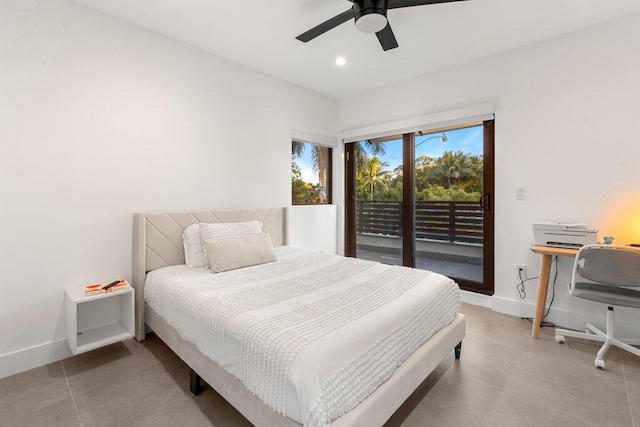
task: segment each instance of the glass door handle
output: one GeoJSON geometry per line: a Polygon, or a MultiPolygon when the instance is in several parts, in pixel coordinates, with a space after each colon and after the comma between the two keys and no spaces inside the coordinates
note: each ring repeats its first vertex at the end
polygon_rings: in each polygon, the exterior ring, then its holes
{"type": "Polygon", "coordinates": [[[490,194],[488,193],[486,193],[482,195],[479,200],[480,207],[485,211],[489,211],[490,209],[490,194]]]}

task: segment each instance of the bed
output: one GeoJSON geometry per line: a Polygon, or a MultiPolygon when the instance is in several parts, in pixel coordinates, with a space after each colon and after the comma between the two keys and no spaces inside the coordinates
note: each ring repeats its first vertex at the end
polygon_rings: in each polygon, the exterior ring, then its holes
{"type": "MultiPolygon", "coordinates": [[[[305,405],[299,396],[320,390],[313,381],[306,381],[306,377],[292,374],[271,384],[259,361],[245,355],[254,342],[230,338],[201,341],[205,328],[188,328],[200,319],[199,307],[237,299],[254,289],[268,289],[271,296],[274,287],[279,286],[287,292],[318,282],[315,291],[333,288],[311,278],[329,276],[329,272],[341,270],[352,272],[353,279],[342,280],[350,285],[350,294],[371,285],[373,273],[390,278],[407,273],[406,278],[386,287],[387,291],[405,295],[414,285],[401,290],[403,282],[427,280],[422,276],[411,279],[411,270],[396,270],[379,264],[308,252],[286,247],[286,208],[267,209],[224,209],[144,213],[134,213],[133,285],[136,289],[136,338],[143,341],[147,324],[191,369],[192,391],[198,392],[199,377],[203,379],[256,426],[299,426],[303,424],[341,426],[356,425],[381,426],[455,347],[455,356],[459,359],[461,343],[465,333],[464,316],[451,310],[455,298],[450,290],[450,280],[434,273],[428,280],[440,282],[443,290],[427,291],[425,298],[435,299],[428,292],[446,294],[448,302],[440,304],[451,319],[442,320],[431,333],[425,328],[415,328],[410,337],[414,341],[429,332],[426,342],[417,342],[415,349],[403,356],[394,341],[389,341],[390,357],[401,358],[387,376],[380,374],[381,382],[370,391],[352,390],[361,394],[351,403],[338,399],[343,408],[330,407],[334,415],[312,417],[317,405],[305,405]],[[229,223],[260,220],[263,231],[268,233],[278,254],[278,261],[269,265],[250,267],[246,270],[213,274],[205,269],[190,269],[184,265],[182,234],[189,225],[199,223],[229,223]],[[300,272],[290,271],[288,281],[272,273],[286,263],[300,267],[300,272]],[[210,278],[219,284],[204,291],[201,284],[210,278]],[[181,310],[181,304],[172,307],[171,302],[183,300],[191,305],[181,310]],[[178,284],[182,279],[187,297],[171,293],[182,291],[178,284]],[[226,281],[242,283],[246,289],[227,286],[226,281]],[[226,343],[222,352],[209,342],[226,343]],[[231,359],[233,353],[243,358],[243,365],[231,359]],[[294,389],[296,380],[303,391],[294,389]],[[267,397],[276,395],[275,402],[267,397]],[[281,410],[288,405],[288,411],[281,410]]],[[[285,335],[276,338],[301,348],[285,357],[296,361],[283,370],[300,373],[306,365],[297,356],[306,350],[306,357],[318,358],[318,374],[311,368],[324,392],[343,388],[336,379],[349,377],[333,358],[328,362],[311,351],[317,343],[301,345],[285,335]],[[334,389],[326,387],[325,367],[334,389]]],[[[297,301],[271,305],[254,303],[247,314],[231,313],[224,321],[225,327],[237,331],[236,336],[255,336],[258,343],[265,339],[258,332],[270,326],[264,320],[256,321],[256,313],[296,303],[296,313],[304,313],[298,309],[304,305],[318,309],[303,293],[297,301]],[[249,320],[248,327],[237,319],[249,320]]],[[[376,340],[365,333],[353,335],[360,330],[345,326],[331,331],[348,338],[347,342],[362,341],[361,345],[369,351],[376,340]]],[[[336,347],[334,339],[319,328],[316,333],[325,344],[315,348],[336,347]]],[[[371,310],[364,325],[375,324],[379,310],[371,310]]],[[[268,314],[274,318],[284,317],[293,322],[291,314],[268,314]]],[[[345,345],[343,353],[348,354],[354,345],[345,345]]],[[[209,326],[206,330],[215,337],[216,329],[209,326]]],[[[278,354],[286,351],[276,348],[278,354]]]]}

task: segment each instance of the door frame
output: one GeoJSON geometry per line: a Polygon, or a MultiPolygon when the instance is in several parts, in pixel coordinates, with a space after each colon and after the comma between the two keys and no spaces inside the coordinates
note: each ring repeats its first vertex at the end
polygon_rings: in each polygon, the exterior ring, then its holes
{"type": "Polygon", "coordinates": [[[455,279],[461,289],[488,295],[493,295],[495,287],[494,283],[495,273],[495,250],[494,245],[495,239],[494,235],[495,227],[495,199],[494,195],[495,189],[495,119],[483,121],[483,198],[485,201],[483,217],[483,283],[473,282],[461,279],[455,279]]]}
{"type": "Polygon", "coordinates": [[[345,186],[345,207],[344,230],[344,256],[356,258],[356,176],[355,159],[356,143],[349,143],[344,145],[345,152],[344,156],[345,186]]]}

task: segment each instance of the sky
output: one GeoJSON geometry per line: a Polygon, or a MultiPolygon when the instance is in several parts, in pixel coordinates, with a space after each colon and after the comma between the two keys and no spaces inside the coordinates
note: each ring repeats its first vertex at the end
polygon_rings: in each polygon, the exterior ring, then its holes
{"type": "Polygon", "coordinates": [[[294,160],[300,169],[303,181],[314,184],[319,184],[319,178],[317,173],[313,171],[313,164],[311,156],[313,144],[308,143],[304,143],[304,150],[302,155],[294,160]]]}
{"type": "MultiPolygon", "coordinates": [[[[466,154],[482,155],[483,151],[483,128],[481,125],[472,127],[437,133],[426,134],[416,137],[416,158],[425,155],[432,157],[439,157],[446,151],[461,151],[466,154]],[[448,138],[448,142],[443,143],[441,137],[444,133],[448,138]]],[[[311,158],[312,144],[305,143],[303,155],[294,159],[301,171],[302,179],[306,182],[314,184],[318,184],[318,174],[313,171],[313,164],[311,158]]],[[[383,162],[389,163],[384,169],[391,171],[402,164],[402,139],[385,142],[385,155],[379,156],[383,162]]]]}
{"type": "MultiPolygon", "coordinates": [[[[415,158],[425,155],[435,158],[440,157],[446,151],[461,151],[466,154],[482,155],[483,151],[483,126],[472,127],[443,132],[427,134],[416,137],[416,149],[415,158]],[[444,133],[448,138],[448,141],[444,144],[441,137],[444,133]]],[[[402,139],[385,142],[385,155],[379,156],[382,161],[388,163],[386,170],[392,170],[402,164],[402,139]]]]}

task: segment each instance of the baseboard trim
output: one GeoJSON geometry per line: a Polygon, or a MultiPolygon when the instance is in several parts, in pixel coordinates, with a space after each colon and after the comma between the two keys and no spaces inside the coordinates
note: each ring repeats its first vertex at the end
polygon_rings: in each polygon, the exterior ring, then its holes
{"type": "Polygon", "coordinates": [[[492,309],[495,311],[506,314],[518,317],[533,317],[535,310],[535,304],[519,301],[512,300],[500,297],[492,296],[492,309]]]}
{"type": "Polygon", "coordinates": [[[487,308],[492,308],[492,297],[486,295],[468,291],[461,290],[461,302],[470,304],[487,308]]]}
{"type": "MultiPolygon", "coordinates": [[[[570,329],[581,331],[585,329],[586,323],[590,323],[604,330],[606,329],[606,308],[603,304],[600,310],[592,315],[583,313],[571,312],[564,309],[559,309],[552,307],[548,315],[545,320],[552,322],[561,328],[570,329]]],[[[532,318],[535,311],[535,304],[521,301],[517,301],[494,296],[492,298],[492,310],[498,312],[518,317],[532,318]]],[[[616,318],[615,325],[616,335],[620,337],[640,339],[640,331],[638,328],[638,324],[616,318]]]]}
{"type": "Polygon", "coordinates": [[[58,361],[71,356],[72,352],[65,338],[57,340],[23,349],[13,352],[0,355],[0,378],[6,377],[54,362],[58,361]]]}

